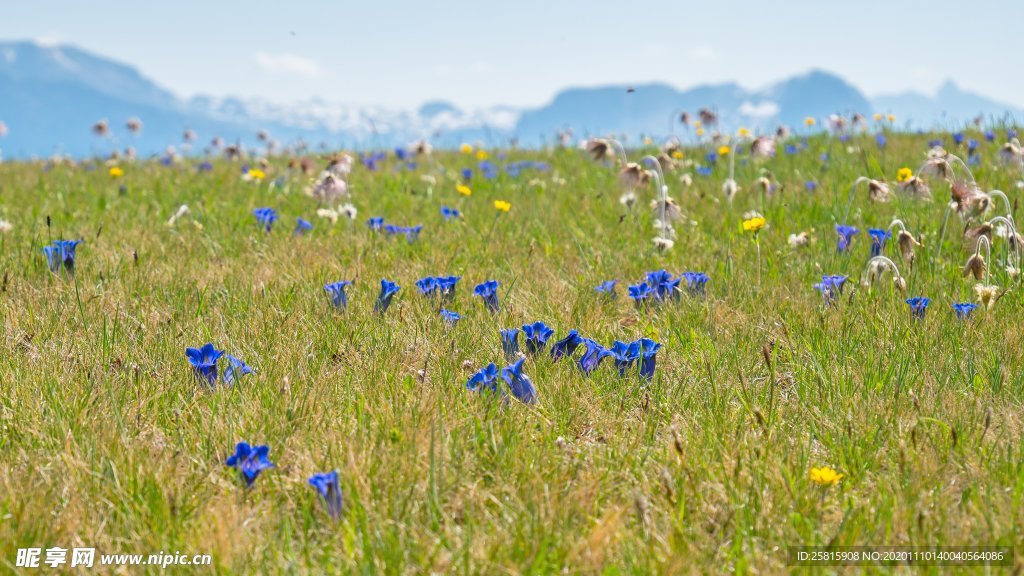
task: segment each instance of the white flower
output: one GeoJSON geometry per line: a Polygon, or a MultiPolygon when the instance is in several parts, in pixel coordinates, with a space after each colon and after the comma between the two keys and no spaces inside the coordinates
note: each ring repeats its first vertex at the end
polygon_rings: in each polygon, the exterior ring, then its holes
{"type": "Polygon", "coordinates": [[[679,179],[680,183],[685,187],[691,186],[693,181],[691,174],[685,172],[679,179]]]}
{"type": "Polygon", "coordinates": [[[788,238],[788,244],[791,248],[796,249],[804,246],[808,244],[810,240],[810,235],[806,232],[801,232],[798,234],[790,234],[788,238]]]}
{"type": "Polygon", "coordinates": [[[317,216],[329,220],[332,224],[336,223],[339,217],[339,213],[333,209],[327,208],[321,208],[316,211],[317,216]]]}
{"type": "Polygon", "coordinates": [[[170,218],[167,222],[167,226],[174,226],[177,221],[191,212],[188,206],[183,204],[178,209],[170,218]]]}
{"type": "Polygon", "coordinates": [[[355,220],[357,216],[357,210],[355,206],[349,203],[339,206],[338,211],[339,213],[344,215],[351,220],[355,220]]]}
{"type": "Polygon", "coordinates": [[[13,229],[13,224],[5,220],[0,219],[0,234],[5,234],[11,232],[13,229]]]}
{"type": "Polygon", "coordinates": [[[999,287],[992,285],[979,284],[974,285],[974,291],[979,302],[988,310],[990,310],[998,299],[999,293],[999,287]]]}
{"type": "Polygon", "coordinates": [[[619,201],[623,205],[629,208],[631,208],[637,199],[636,195],[631,191],[621,195],[619,201]]]}
{"type": "Polygon", "coordinates": [[[662,251],[666,251],[671,249],[674,245],[674,241],[670,239],[660,237],[656,237],[653,241],[655,247],[662,251]]]}
{"type": "Polygon", "coordinates": [[[722,190],[727,200],[731,201],[736,194],[739,190],[738,185],[735,180],[729,178],[724,181],[722,186],[722,190]]]}

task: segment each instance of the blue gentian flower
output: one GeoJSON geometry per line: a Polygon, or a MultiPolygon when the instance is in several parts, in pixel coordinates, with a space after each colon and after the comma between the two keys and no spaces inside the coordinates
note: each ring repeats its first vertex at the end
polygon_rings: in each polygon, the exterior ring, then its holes
{"type": "Polygon", "coordinates": [[[488,366],[482,369],[467,380],[466,389],[480,393],[488,392],[496,394],[503,392],[499,386],[498,377],[499,371],[494,363],[490,363],[488,366]]]}
{"type": "Polygon", "coordinates": [[[609,280],[602,283],[595,287],[595,291],[606,295],[610,298],[614,299],[616,295],[615,288],[618,280],[609,280]]]}
{"type": "Polygon", "coordinates": [[[639,344],[640,352],[640,375],[648,381],[652,380],[655,371],[656,363],[656,355],[662,345],[648,338],[643,338],[634,343],[639,344]]]}
{"type": "Polygon", "coordinates": [[[401,147],[397,147],[394,149],[394,153],[397,159],[403,161],[407,158],[408,155],[405,149],[401,147]]]}
{"type": "Polygon", "coordinates": [[[821,292],[826,306],[830,306],[842,293],[843,288],[848,278],[841,275],[824,275],[820,283],[813,284],[813,287],[821,292]]]}
{"type": "Polygon", "coordinates": [[[253,213],[257,221],[264,229],[266,233],[270,232],[273,224],[278,218],[276,211],[273,208],[266,207],[254,209],[253,213]]]}
{"type": "Polygon", "coordinates": [[[454,218],[459,218],[460,214],[459,210],[454,208],[450,208],[447,206],[441,206],[441,213],[445,220],[447,221],[454,218]]]}
{"type": "Polygon", "coordinates": [[[230,386],[237,380],[243,376],[252,373],[252,368],[245,364],[245,362],[230,354],[225,354],[224,357],[227,361],[228,365],[221,376],[224,383],[230,386]]]}
{"type": "Polygon", "coordinates": [[[324,286],[324,290],[328,293],[335,308],[339,309],[343,309],[347,308],[347,296],[345,288],[353,283],[349,281],[337,281],[339,282],[329,283],[324,286]]]}
{"type": "Polygon", "coordinates": [[[519,345],[518,338],[519,330],[516,328],[511,328],[509,329],[503,329],[500,331],[501,335],[502,347],[505,357],[510,360],[516,358],[519,354],[519,345]]]}
{"type": "Polygon", "coordinates": [[[965,135],[961,132],[957,132],[952,135],[954,141],[956,145],[962,145],[965,139],[965,135]]]}
{"type": "Polygon", "coordinates": [[[631,285],[628,288],[629,297],[633,299],[636,306],[638,308],[642,307],[652,296],[652,291],[649,285],[645,283],[639,283],[641,284],[631,285]]]}
{"type": "Polygon", "coordinates": [[[209,172],[213,170],[213,166],[211,162],[206,161],[201,163],[197,167],[198,172],[209,172]]]}
{"type": "Polygon", "coordinates": [[[554,330],[547,326],[542,321],[538,321],[531,324],[526,324],[521,327],[524,334],[524,341],[527,353],[533,355],[542,351],[548,339],[554,334],[554,330]]]}
{"type": "Polygon", "coordinates": [[[371,231],[376,231],[381,230],[384,226],[384,217],[372,217],[367,220],[367,225],[371,231]]]}
{"type": "Polygon", "coordinates": [[[550,354],[553,360],[557,361],[564,356],[572,356],[578,346],[583,343],[583,338],[578,334],[577,330],[571,330],[564,338],[556,341],[550,350],[550,354]]]}
{"type": "Polygon", "coordinates": [[[386,279],[382,279],[381,284],[381,290],[374,307],[375,312],[382,313],[389,307],[394,296],[400,289],[399,285],[386,279]]]}
{"type": "Polygon", "coordinates": [[[454,327],[457,323],[462,317],[459,313],[444,309],[440,309],[440,314],[450,327],[454,327]]]}
{"type": "Polygon", "coordinates": [[[885,148],[886,144],[887,144],[887,140],[884,134],[878,133],[875,137],[876,143],[879,148],[885,148]]]}
{"type": "Polygon", "coordinates": [[[441,297],[443,301],[453,301],[457,284],[461,277],[457,276],[439,276],[434,278],[441,297]]]}
{"type": "Polygon", "coordinates": [[[339,482],[339,475],[336,470],[331,472],[315,474],[308,479],[309,484],[315,488],[322,498],[327,508],[328,514],[334,519],[340,518],[343,510],[343,497],[339,482]]]}
{"type": "Polygon", "coordinates": [[[616,340],[610,349],[615,362],[615,366],[619,369],[620,376],[624,376],[626,372],[631,366],[640,356],[640,342],[638,341],[629,344],[616,340]]]}
{"type": "Polygon", "coordinates": [[[713,172],[710,167],[700,166],[696,168],[697,174],[703,176],[711,176],[713,172]]]}
{"type": "Polygon", "coordinates": [[[313,229],[313,225],[308,221],[302,218],[297,218],[297,223],[293,233],[296,235],[303,235],[307,232],[313,229]]]}
{"type": "Polygon", "coordinates": [[[593,370],[597,368],[600,363],[603,359],[612,355],[611,352],[595,341],[589,338],[582,338],[582,343],[586,348],[585,352],[578,362],[580,368],[584,374],[590,374],[593,370]]]}
{"type": "Polygon", "coordinates": [[[473,170],[470,168],[464,168],[461,172],[461,177],[464,182],[468,182],[472,180],[473,174],[473,170]]]}
{"type": "Polygon", "coordinates": [[[717,162],[718,156],[716,152],[708,152],[705,156],[705,160],[709,165],[714,166],[717,162]]]}
{"type": "Polygon", "coordinates": [[[412,226],[404,226],[390,225],[384,225],[384,230],[387,234],[391,235],[404,234],[410,243],[414,242],[418,237],[422,229],[422,225],[412,226]]]}
{"type": "Polygon", "coordinates": [[[934,140],[930,140],[928,144],[929,148],[942,147],[944,142],[940,139],[932,139],[934,140]]]}
{"type": "Polygon", "coordinates": [[[217,361],[224,355],[224,351],[217,350],[212,343],[208,343],[199,348],[186,348],[186,354],[192,366],[197,377],[204,381],[211,386],[215,385],[218,379],[217,361]]]}
{"type": "Polygon", "coordinates": [[[984,137],[986,141],[990,142],[994,142],[996,136],[994,132],[990,130],[988,130],[984,132],[984,137]]]}
{"type": "Polygon", "coordinates": [[[871,256],[874,257],[880,255],[884,247],[886,239],[891,238],[891,233],[884,229],[869,228],[867,231],[872,240],[871,251],[871,256]]]}
{"type": "Polygon", "coordinates": [[[973,155],[976,152],[980,145],[979,141],[975,139],[969,139],[968,142],[968,152],[973,155]]]}
{"type": "Polygon", "coordinates": [[[429,276],[416,281],[417,287],[424,296],[434,296],[438,291],[437,279],[431,276],[429,276]]]}
{"type": "Polygon", "coordinates": [[[659,301],[678,297],[678,287],[682,279],[680,278],[673,278],[671,274],[664,270],[653,271],[647,273],[647,283],[654,298],[659,301]]]}
{"type": "Polygon", "coordinates": [[[43,251],[46,256],[49,268],[52,272],[56,273],[60,271],[62,267],[70,273],[74,273],[76,258],[76,249],[78,245],[82,243],[82,240],[55,240],[50,245],[43,248],[43,251]]]}
{"type": "Polygon", "coordinates": [[[481,171],[486,179],[493,179],[497,177],[498,173],[498,169],[490,160],[484,160],[478,163],[478,167],[481,171]]]}
{"type": "Polygon", "coordinates": [[[235,453],[226,460],[226,465],[238,469],[241,473],[243,478],[246,482],[247,486],[251,486],[262,471],[276,466],[268,460],[269,447],[265,445],[251,446],[245,442],[238,442],[235,453]]]}
{"type": "Polygon", "coordinates": [[[476,286],[473,292],[482,298],[487,309],[492,313],[497,313],[499,309],[498,295],[497,291],[499,284],[496,280],[489,280],[476,286]]]}
{"type": "Polygon", "coordinates": [[[1011,140],[1017,137],[1018,133],[1017,129],[1013,128],[1009,128],[1008,130],[1007,128],[1007,140],[1011,140]]]}
{"type": "Polygon", "coordinates": [[[796,154],[801,150],[796,146],[791,144],[787,144],[784,148],[785,153],[791,155],[796,154]]]}
{"type": "Polygon", "coordinates": [[[927,308],[931,300],[926,297],[914,297],[906,300],[906,303],[911,307],[912,317],[919,320],[923,319],[927,308]]]}
{"type": "Polygon", "coordinates": [[[961,303],[955,303],[951,305],[956,313],[958,319],[963,320],[967,319],[970,315],[978,306],[976,303],[965,302],[961,303]]]}
{"type": "Polygon", "coordinates": [[[537,403],[537,393],[534,385],[528,376],[522,373],[522,368],[525,358],[521,358],[510,366],[503,368],[501,373],[502,377],[509,386],[513,396],[525,404],[531,405],[537,403]]]}
{"type": "Polygon", "coordinates": [[[815,192],[818,186],[818,185],[815,181],[811,180],[805,182],[805,189],[810,192],[815,192]]]}
{"type": "Polygon", "coordinates": [[[838,235],[838,250],[840,253],[845,252],[851,243],[854,235],[858,234],[859,230],[853,226],[843,225],[836,225],[835,229],[838,235]]]}
{"type": "Polygon", "coordinates": [[[681,274],[682,279],[686,280],[688,292],[694,296],[700,296],[702,297],[706,295],[706,285],[710,278],[704,272],[685,272],[681,274]]]}

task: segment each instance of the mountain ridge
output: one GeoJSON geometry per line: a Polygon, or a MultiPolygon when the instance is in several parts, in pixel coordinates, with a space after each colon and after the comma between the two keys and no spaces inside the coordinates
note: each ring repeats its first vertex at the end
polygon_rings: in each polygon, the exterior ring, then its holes
{"type": "Polygon", "coordinates": [[[81,156],[104,153],[131,145],[142,155],[160,154],[168,145],[179,144],[186,129],[197,131],[203,143],[216,136],[248,146],[260,145],[255,135],[262,129],[283,143],[300,141],[358,148],[401,146],[421,137],[440,147],[454,147],[465,141],[482,141],[494,147],[515,139],[524,147],[551,142],[557,132],[569,130],[577,137],[609,133],[665,137],[678,129],[678,114],[707,107],[716,111],[721,128],[728,131],[741,126],[768,132],[780,124],[799,126],[807,115],[820,119],[834,113],[894,113],[905,128],[961,125],[980,115],[997,120],[1024,116],[1022,109],[963,89],[949,80],[933,96],[912,92],[867,97],[856,87],[834,73],[816,68],[757,89],[747,89],[735,82],[704,84],[682,89],[663,82],[623,85],[566,87],[541,106],[524,109],[502,105],[466,110],[444,100],[427,100],[416,108],[402,109],[331,102],[318,98],[287,104],[230,96],[196,96],[185,100],[159,85],[133,66],[69,45],[46,45],[25,41],[0,43],[0,119],[10,131],[0,142],[6,157],[46,156],[57,153],[81,156]],[[113,137],[100,141],[88,128],[102,118],[109,119],[113,137]],[[123,124],[135,116],[145,124],[140,135],[129,135],[123,124]]]}

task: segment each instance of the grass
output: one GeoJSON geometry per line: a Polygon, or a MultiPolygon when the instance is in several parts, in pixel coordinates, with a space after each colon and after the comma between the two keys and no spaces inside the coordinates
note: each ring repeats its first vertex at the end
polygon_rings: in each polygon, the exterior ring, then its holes
{"type": "MultiPolygon", "coordinates": [[[[736,170],[741,190],[731,205],[720,197],[726,165],[684,187],[679,178],[693,167],[667,173],[670,190],[686,214],[671,252],[656,252],[650,189],[631,212],[619,204],[615,170],[593,162],[578,150],[506,151],[509,159],[544,160],[551,170],[473,179],[469,198],[455,193],[458,171],[477,164],[472,156],[443,152],[410,171],[391,158],[375,173],[357,166],[349,181],[359,218],[333,225],[314,216],[317,204],[301,192],[309,179],[274,157],[261,184],[240,180],[238,163],[217,161],[211,173],[198,173],[193,164],[121,163],[126,175],[113,180],[104,168],[0,164],[0,212],[15,228],[0,238],[0,335],[0,565],[12,571],[17,548],[87,546],[100,553],[211,553],[214,573],[646,573],[786,571],[788,545],[1008,545],[1024,553],[1024,378],[1019,288],[993,266],[993,283],[1012,290],[991,310],[958,322],[949,304],[973,298],[973,283],[959,271],[970,255],[953,220],[939,261],[935,256],[949,186],[933,184],[934,200],[871,204],[860,188],[847,222],[863,230],[899,218],[925,241],[912,268],[887,246],[909,281],[908,293],[859,286],[870,246],[862,231],[847,254],[837,254],[833,228],[842,219],[850,184],[860,175],[893,180],[900,166],[918,167],[932,135],[891,135],[884,150],[867,134],[845,143],[818,135],[800,152],[756,164],[741,153],[736,170]],[[498,330],[543,319],[561,337],[572,328],[603,343],[649,336],[663,344],[654,381],[620,377],[608,361],[587,378],[570,362],[538,357],[525,365],[541,396],[539,406],[502,405],[465,391],[465,379],[491,361],[503,366],[498,330]],[[709,274],[708,296],[638,311],[624,294],[626,286],[661,268],[709,274]],[[209,341],[256,368],[232,388],[208,389],[196,383],[184,350],[209,341]],[[462,275],[453,309],[465,316],[454,329],[446,329],[434,303],[416,293],[415,280],[440,273],[462,275]],[[224,462],[242,440],[267,445],[276,468],[263,473],[250,490],[224,462]],[[83,238],[75,276],[51,274],[39,247],[56,238],[83,238]],[[343,519],[332,523],[307,477],[339,469],[346,508],[343,519]],[[370,216],[425,228],[416,243],[373,233],[362,223],[370,216]],[[832,272],[852,277],[840,302],[827,309],[812,284],[832,272]],[[492,317],[471,290],[488,278],[500,281],[501,311],[492,317]],[[381,277],[397,281],[403,288],[384,316],[372,312],[381,277]],[[760,234],[760,283],[756,245],[739,224],[750,209],[760,209],[769,224],[760,234]],[[322,285],[352,279],[347,313],[331,309],[322,285]],[[250,213],[260,206],[274,206],[283,217],[265,236],[250,213]],[[818,487],[808,473],[823,465],[845,474],[838,486],[818,487]],[[904,299],[917,294],[934,299],[923,321],[914,321],[904,299]],[[761,201],[755,181],[766,170],[781,188],[761,201]],[[592,287],[619,278],[618,300],[600,299],[592,287]],[[790,249],[786,237],[805,230],[815,239],[801,250],[790,249]],[[463,210],[464,219],[445,223],[438,212],[443,203],[463,210]],[[291,236],[298,215],[317,226],[307,237],[291,236]],[[164,223],[182,203],[193,211],[171,228],[164,223]],[[508,214],[493,209],[497,198],[512,203],[508,214]]],[[[977,182],[1019,201],[1018,173],[997,163],[997,144],[983,144],[977,182]]],[[[702,160],[705,151],[691,147],[686,157],[702,160]]]]}

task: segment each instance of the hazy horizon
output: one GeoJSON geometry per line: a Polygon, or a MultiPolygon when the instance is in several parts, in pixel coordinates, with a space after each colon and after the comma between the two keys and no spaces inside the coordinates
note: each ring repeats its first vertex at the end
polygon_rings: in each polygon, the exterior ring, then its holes
{"type": "MultiPolygon", "coordinates": [[[[58,0],[8,7],[0,28],[0,38],[66,44],[128,64],[181,98],[197,96],[259,98],[280,104],[308,100],[408,108],[439,99],[468,109],[504,105],[520,108],[543,105],[565,88],[660,83],[683,89],[700,85],[734,82],[746,88],[759,88],[818,68],[838,75],[871,97],[913,91],[931,95],[948,80],[965,89],[1014,106],[1024,106],[1024,78],[1005,72],[988,44],[962,41],[948,23],[952,1],[931,2],[928,11],[870,0],[851,13],[847,5],[821,5],[805,0],[788,3],[786,9],[762,4],[743,6],[740,18],[734,5],[662,6],[650,18],[632,10],[634,26],[623,26],[621,5],[604,0],[548,4],[530,0],[511,5],[480,6],[459,0],[427,5],[397,3],[339,5],[319,2],[295,2],[285,12],[267,2],[250,3],[244,12],[232,6],[185,1],[172,6],[141,6],[121,1],[105,3],[101,8],[58,0]]],[[[1024,15],[1024,5],[997,1],[998,20],[970,10],[957,13],[958,30],[983,30],[987,37],[1012,37],[1014,24],[1024,15]]]]}

